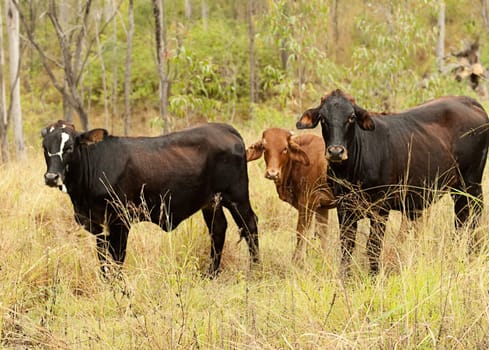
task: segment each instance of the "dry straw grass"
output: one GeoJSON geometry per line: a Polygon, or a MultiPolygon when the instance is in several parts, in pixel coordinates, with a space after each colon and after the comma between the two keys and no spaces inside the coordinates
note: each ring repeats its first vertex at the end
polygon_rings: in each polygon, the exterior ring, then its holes
{"type": "MultiPolygon", "coordinates": [[[[263,161],[249,164],[252,203],[260,219],[259,224],[262,265],[250,272],[248,252],[244,243],[237,245],[238,237],[236,226],[230,221],[222,265],[222,274],[215,280],[203,279],[201,275],[208,265],[209,243],[207,231],[199,214],[186,221],[170,234],[164,233],[153,224],[137,223],[130,233],[127,258],[121,280],[105,283],[99,279],[94,238],[74,224],[71,202],[66,195],[43,185],[44,163],[39,152],[33,153],[29,162],[8,164],[0,169],[0,324],[1,346],[8,348],[100,349],[353,349],[416,349],[421,348],[472,349],[489,347],[488,330],[489,281],[487,248],[478,254],[467,256],[467,242],[472,232],[454,233],[451,200],[447,197],[431,208],[430,214],[406,230],[400,230],[401,216],[397,213],[391,214],[381,259],[383,268],[376,279],[369,278],[365,247],[367,224],[362,221],[357,239],[352,279],[345,281],[339,280],[339,247],[336,217],[331,214],[330,249],[322,254],[316,240],[310,237],[307,257],[303,266],[295,266],[290,263],[295,244],[296,211],[278,200],[273,183],[263,179],[263,161]]],[[[478,233],[484,238],[488,229],[487,208],[478,233]]],[[[489,182],[486,175],[484,182],[486,196],[489,182]]]]}

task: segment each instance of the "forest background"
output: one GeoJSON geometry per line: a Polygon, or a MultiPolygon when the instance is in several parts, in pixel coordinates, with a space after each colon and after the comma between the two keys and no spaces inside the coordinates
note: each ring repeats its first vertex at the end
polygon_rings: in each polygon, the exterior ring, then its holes
{"type": "MultiPolygon", "coordinates": [[[[258,216],[262,265],[255,271],[249,270],[246,246],[237,244],[237,229],[230,223],[219,279],[207,280],[200,275],[208,264],[209,241],[205,226],[198,214],[181,224],[173,233],[165,234],[156,226],[138,222],[131,231],[122,280],[107,284],[99,278],[94,238],[74,223],[72,205],[67,195],[43,185],[45,166],[40,143],[40,128],[59,119],[73,120],[79,130],[102,126],[115,135],[156,135],[206,121],[230,122],[241,132],[247,144],[256,141],[265,127],[283,127],[293,130],[300,112],[317,104],[325,92],[339,87],[349,93],[367,110],[398,111],[442,95],[467,95],[477,98],[487,109],[486,76],[480,75],[480,89],[473,90],[467,79],[456,81],[452,69],[461,65],[455,54],[478,42],[478,61],[484,66],[489,64],[487,0],[415,0],[372,1],[360,0],[263,1],[185,0],[7,0],[1,3],[0,70],[0,135],[2,154],[0,177],[0,345],[6,348],[113,349],[313,349],[318,348],[489,349],[489,274],[487,241],[478,255],[467,256],[466,242],[476,233],[484,237],[489,227],[487,208],[477,232],[454,232],[451,199],[443,197],[415,227],[401,233],[399,212],[391,214],[381,261],[383,267],[377,279],[369,278],[365,250],[368,223],[360,224],[352,280],[339,279],[339,233],[335,215],[330,215],[330,249],[323,253],[314,239],[309,239],[307,259],[301,267],[290,263],[295,243],[296,211],[278,199],[273,183],[263,178],[263,160],[249,164],[251,202],[258,216]]],[[[485,173],[483,187],[487,198],[489,179],[485,173]]]]}

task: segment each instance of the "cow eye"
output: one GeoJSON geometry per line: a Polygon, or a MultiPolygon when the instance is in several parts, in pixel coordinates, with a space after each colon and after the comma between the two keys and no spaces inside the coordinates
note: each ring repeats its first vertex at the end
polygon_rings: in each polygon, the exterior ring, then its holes
{"type": "Polygon", "coordinates": [[[284,154],[286,154],[288,150],[286,149],[288,148],[284,148],[282,152],[284,154]]]}

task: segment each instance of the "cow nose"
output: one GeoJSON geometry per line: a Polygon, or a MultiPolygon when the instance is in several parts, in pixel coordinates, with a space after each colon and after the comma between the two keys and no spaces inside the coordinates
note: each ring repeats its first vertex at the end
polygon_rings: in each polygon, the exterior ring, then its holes
{"type": "Polygon", "coordinates": [[[265,176],[267,179],[274,180],[278,180],[279,176],[279,171],[274,169],[268,169],[265,174],[265,176]]]}
{"type": "Polygon", "coordinates": [[[327,150],[327,155],[329,159],[333,161],[337,161],[346,160],[347,158],[346,151],[345,147],[336,145],[337,146],[329,146],[327,150]]]}
{"type": "Polygon", "coordinates": [[[58,173],[48,172],[44,175],[45,180],[45,184],[49,186],[53,187],[58,185],[58,180],[60,175],[58,173]]]}

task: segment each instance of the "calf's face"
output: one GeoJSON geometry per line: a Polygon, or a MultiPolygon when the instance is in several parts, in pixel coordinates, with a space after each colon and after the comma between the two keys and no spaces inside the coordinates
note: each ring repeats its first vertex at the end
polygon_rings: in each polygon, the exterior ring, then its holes
{"type": "Polygon", "coordinates": [[[64,183],[66,169],[69,163],[71,157],[74,151],[75,143],[74,128],[73,124],[61,121],[60,121],[42,129],[41,134],[43,138],[42,144],[47,168],[44,178],[46,185],[53,187],[58,187],[63,190],[66,190],[64,183]]]}
{"type": "Polygon", "coordinates": [[[247,150],[247,160],[250,161],[258,159],[263,155],[265,160],[266,166],[265,177],[276,182],[280,182],[282,179],[284,166],[291,161],[299,162],[305,165],[309,165],[309,159],[307,155],[303,150],[292,138],[292,133],[288,130],[276,128],[272,128],[264,131],[261,140],[254,143],[247,150]]]}

